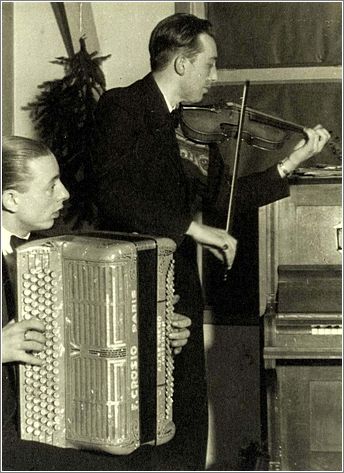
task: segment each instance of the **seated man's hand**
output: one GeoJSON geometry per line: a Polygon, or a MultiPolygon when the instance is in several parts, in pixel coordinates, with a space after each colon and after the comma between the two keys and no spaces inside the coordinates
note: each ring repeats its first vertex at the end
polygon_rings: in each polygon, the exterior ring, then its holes
{"type": "Polygon", "coordinates": [[[169,335],[170,343],[173,348],[173,352],[175,355],[180,353],[183,347],[187,342],[190,335],[190,332],[187,327],[190,327],[191,323],[191,319],[186,316],[174,312],[173,317],[171,324],[172,324],[172,330],[169,335]]]}
{"type": "Polygon", "coordinates": [[[2,363],[9,363],[18,362],[36,365],[42,365],[42,360],[31,353],[34,352],[39,352],[43,350],[45,346],[45,337],[43,333],[46,330],[44,324],[39,319],[33,319],[16,322],[13,320],[3,327],[2,332],[2,363]]]}

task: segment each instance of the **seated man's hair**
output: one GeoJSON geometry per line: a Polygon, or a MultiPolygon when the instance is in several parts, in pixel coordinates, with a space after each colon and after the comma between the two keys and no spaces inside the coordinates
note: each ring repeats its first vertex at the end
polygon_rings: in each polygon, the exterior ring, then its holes
{"type": "Polygon", "coordinates": [[[25,188],[25,184],[30,180],[31,176],[28,166],[28,161],[45,156],[54,156],[48,147],[41,142],[24,137],[16,136],[4,136],[2,139],[2,190],[11,189],[15,189],[22,192],[25,188]]]}

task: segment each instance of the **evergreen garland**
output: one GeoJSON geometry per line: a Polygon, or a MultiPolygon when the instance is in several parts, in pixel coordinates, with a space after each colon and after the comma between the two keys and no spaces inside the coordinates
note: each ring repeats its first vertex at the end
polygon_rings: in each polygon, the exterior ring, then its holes
{"type": "Polygon", "coordinates": [[[106,88],[105,78],[100,66],[102,62],[112,55],[96,57],[97,51],[89,54],[86,49],[85,39],[81,37],[80,42],[80,51],[70,58],[60,57],[50,63],[62,65],[65,70],[65,76],[61,79],[43,82],[38,88],[42,90],[34,102],[30,103],[22,109],[30,111],[30,116],[41,140],[49,147],[56,157],[59,163],[63,183],[64,183],[71,195],[64,220],[68,222],[73,221],[73,229],[80,228],[84,222],[94,224],[97,214],[93,196],[91,180],[91,167],[89,151],[90,140],[94,132],[94,112],[99,98],[106,88]]]}

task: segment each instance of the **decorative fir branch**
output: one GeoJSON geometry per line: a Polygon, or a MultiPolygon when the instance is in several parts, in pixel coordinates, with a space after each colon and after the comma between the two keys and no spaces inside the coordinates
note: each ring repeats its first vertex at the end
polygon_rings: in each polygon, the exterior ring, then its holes
{"type": "Polygon", "coordinates": [[[42,90],[34,102],[29,103],[24,109],[28,111],[40,138],[54,153],[60,165],[62,179],[71,194],[65,221],[69,222],[73,220],[73,229],[80,228],[84,222],[93,224],[96,217],[96,208],[92,198],[94,194],[92,191],[89,149],[90,138],[94,132],[94,112],[99,98],[106,88],[105,77],[100,67],[103,61],[107,60],[111,55],[96,57],[97,51],[89,54],[86,49],[85,39],[83,36],[80,40],[80,51],[71,58],[59,57],[50,63],[62,65],[65,70],[65,76],[61,79],[43,82],[38,88],[42,90]]]}

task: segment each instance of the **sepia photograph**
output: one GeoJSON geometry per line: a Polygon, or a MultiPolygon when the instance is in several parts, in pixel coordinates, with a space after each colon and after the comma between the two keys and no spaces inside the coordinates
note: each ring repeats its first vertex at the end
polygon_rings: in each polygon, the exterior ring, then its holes
{"type": "Polygon", "coordinates": [[[2,214],[1,227],[2,279],[1,402],[2,406],[1,471],[161,471],[343,471],[342,392],[342,1],[159,1],[1,1],[2,128],[2,214]]]}

